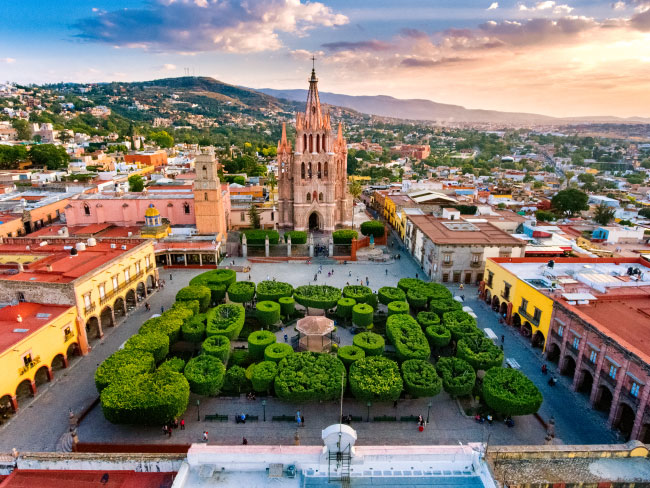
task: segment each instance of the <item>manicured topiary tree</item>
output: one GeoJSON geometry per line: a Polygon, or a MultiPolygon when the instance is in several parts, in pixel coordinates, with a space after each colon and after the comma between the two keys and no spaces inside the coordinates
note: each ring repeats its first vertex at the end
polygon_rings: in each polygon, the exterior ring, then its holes
{"type": "Polygon", "coordinates": [[[355,299],[349,298],[340,298],[337,303],[336,313],[339,318],[346,319],[351,319],[352,315],[352,310],[356,303],[355,299]]]}
{"type": "Polygon", "coordinates": [[[165,361],[158,367],[157,371],[165,370],[180,373],[182,374],[184,370],[186,362],[182,358],[176,357],[171,357],[165,361]]]}
{"type": "Polygon", "coordinates": [[[388,311],[388,316],[399,314],[409,314],[409,304],[404,301],[395,301],[390,303],[389,303],[387,307],[388,311]]]}
{"type": "Polygon", "coordinates": [[[263,281],[257,284],[257,301],[272,301],[276,302],[283,297],[292,297],[293,293],[293,286],[288,283],[273,281],[263,281]]]}
{"type": "Polygon", "coordinates": [[[420,326],[414,318],[409,315],[403,314],[389,316],[386,323],[386,333],[388,338],[395,347],[397,358],[401,361],[409,359],[428,359],[430,355],[430,347],[424,334],[420,326]]]}
{"type": "Polygon", "coordinates": [[[251,333],[248,337],[248,344],[249,354],[256,360],[260,361],[264,359],[264,350],[270,345],[276,342],[276,336],[272,332],[265,330],[259,330],[251,333]]]}
{"type": "Polygon", "coordinates": [[[338,358],[343,362],[346,367],[348,367],[354,362],[365,357],[365,351],[359,347],[352,345],[348,345],[339,348],[337,354],[338,358]]]}
{"type": "Polygon", "coordinates": [[[216,269],[201,274],[195,277],[190,280],[190,285],[202,285],[206,286],[211,290],[212,302],[214,303],[218,303],[224,299],[227,288],[236,281],[236,271],[229,269],[216,269]]]}
{"type": "Polygon", "coordinates": [[[281,311],[282,316],[289,317],[293,315],[295,311],[295,301],[293,297],[283,297],[278,300],[280,305],[281,311]]]}
{"type": "Polygon", "coordinates": [[[392,302],[399,301],[404,302],[406,299],[406,295],[404,291],[399,288],[395,287],[387,287],[381,287],[378,291],[378,298],[380,303],[387,305],[392,302]]]}
{"type": "Polygon", "coordinates": [[[476,370],[487,370],[494,367],[498,367],[502,365],[504,357],[504,352],[486,337],[478,335],[470,335],[459,339],[457,345],[457,357],[465,360],[476,370]]]}
{"type": "Polygon", "coordinates": [[[246,235],[248,245],[265,245],[265,239],[268,234],[270,245],[277,245],[279,241],[279,234],[276,230],[253,229],[247,229],[240,232],[240,242],[243,235],[246,235]]]}
{"type": "Polygon", "coordinates": [[[181,331],[183,340],[194,343],[202,343],[205,337],[206,323],[206,314],[199,314],[183,324],[181,331]]]}
{"type": "Polygon", "coordinates": [[[332,286],[322,285],[305,285],[295,288],[294,293],[294,298],[296,302],[307,308],[328,309],[335,307],[338,301],[341,297],[341,292],[339,289],[332,286]]]}
{"type": "Polygon", "coordinates": [[[284,233],[284,238],[285,242],[288,242],[289,235],[291,237],[292,245],[297,244],[306,244],[307,238],[307,232],[303,231],[289,231],[284,233]]]}
{"type": "Polygon", "coordinates": [[[370,305],[363,303],[359,303],[354,305],[352,309],[352,320],[355,325],[362,328],[368,327],[372,324],[374,311],[370,305]]]}
{"type": "Polygon", "coordinates": [[[124,348],[126,350],[133,350],[144,351],[152,353],[157,364],[162,362],[169,353],[169,337],[165,334],[161,332],[152,332],[145,334],[137,334],[133,336],[125,343],[124,348]]]}
{"type": "Polygon", "coordinates": [[[213,356],[202,354],[191,359],[185,367],[184,374],[190,386],[190,390],[195,393],[201,395],[217,395],[224,382],[225,366],[221,360],[213,356]]]}
{"type": "Polygon", "coordinates": [[[432,312],[423,311],[418,313],[416,319],[422,328],[425,329],[430,326],[440,324],[440,317],[436,313],[432,312]]]}
{"type": "Polygon", "coordinates": [[[444,391],[453,396],[461,396],[470,394],[476,381],[476,373],[469,363],[462,359],[454,357],[441,357],[436,364],[436,369],[438,374],[442,379],[444,391]]]}
{"type": "Polygon", "coordinates": [[[449,312],[445,312],[443,315],[443,325],[450,330],[453,339],[457,342],[460,338],[472,335],[482,335],[482,332],[476,327],[476,320],[470,315],[468,313],[460,310],[449,312]]]}
{"type": "Polygon", "coordinates": [[[422,281],[418,279],[414,278],[403,278],[398,281],[398,287],[406,293],[411,288],[419,286],[419,284],[423,282],[422,281]]]}
{"type": "Polygon", "coordinates": [[[257,392],[268,392],[272,388],[274,379],[277,373],[277,363],[272,361],[263,361],[255,366],[251,379],[253,388],[257,392]]]}
{"type": "Polygon", "coordinates": [[[422,289],[409,289],[407,292],[407,300],[412,309],[416,310],[420,310],[426,308],[428,301],[428,297],[420,291],[422,289]]]}
{"type": "Polygon", "coordinates": [[[301,352],[288,355],[278,365],[278,372],[274,383],[276,395],[282,400],[293,404],[306,402],[334,400],[340,397],[341,387],[345,387],[346,375],[345,367],[339,359],[328,354],[308,352],[301,352]]]}
{"type": "Polygon", "coordinates": [[[281,313],[281,308],[279,303],[272,301],[259,301],[256,305],[256,314],[259,321],[267,328],[279,322],[281,313]]]}
{"type": "Polygon", "coordinates": [[[517,369],[496,367],[488,370],[483,379],[483,396],[487,405],[493,410],[504,415],[529,415],[537,412],[541,405],[543,400],[542,394],[533,382],[517,369]]]}
{"type": "Polygon", "coordinates": [[[132,378],[139,375],[152,372],[155,367],[155,361],[152,353],[139,350],[118,350],[103,361],[99,366],[95,372],[95,384],[99,393],[110,384],[115,381],[127,381],[132,378]]]}
{"type": "Polygon", "coordinates": [[[245,319],[245,312],[243,306],[236,304],[223,304],[211,309],[206,314],[206,336],[217,335],[223,335],[232,341],[238,337],[243,327],[245,319]]]}
{"type": "Polygon", "coordinates": [[[375,220],[371,220],[362,223],[360,227],[361,233],[365,236],[374,236],[374,238],[382,238],[385,234],[385,228],[383,223],[379,221],[375,220]]]}
{"type": "Polygon", "coordinates": [[[228,287],[228,298],[231,302],[242,303],[246,303],[252,301],[255,295],[256,289],[255,283],[248,281],[243,281],[239,282],[236,282],[228,287]]]}
{"type": "Polygon", "coordinates": [[[163,314],[159,317],[152,318],[144,322],[139,330],[139,334],[157,333],[158,332],[166,334],[168,336],[170,344],[177,342],[180,337],[181,328],[184,323],[182,319],[163,314]]]}
{"type": "Polygon", "coordinates": [[[344,298],[349,298],[354,299],[357,304],[362,303],[366,303],[372,305],[371,300],[372,302],[373,292],[369,287],[360,285],[348,285],[343,288],[342,294],[344,298]]]}
{"type": "Polygon", "coordinates": [[[238,395],[244,391],[250,391],[252,387],[251,383],[246,377],[246,370],[242,367],[237,365],[233,365],[225,372],[224,383],[222,389],[224,393],[238,395]]]}
{"type": "Polygon", "coordinates": [[[334,244],[341,245],[348,245],[352,243],[352,239],[357,239],[358,235],[357,231],[349,229],[342,229],[334,231],[332,235],[334,244]]]}
{"type": "Polygon", "coordinates": [[[293,348],[289,344],[285,343],[274,343],[267,346],[264,350],[264,361],[272,361],[278,363],[287,356],[294,353],[293,348]]]}
{"type": "Polygon", "coordinates": [[[459,302],[450,298],[448,299],[432,299],[429,303],[429,310],[435,313],[442,318],[444,313],[458,310],[462,310],[462,304],[459,302]]]}
{"type": "Polygon", "coordinates": [[[200,309],[200,304],[198,300],[188,300],[186,301],[176,301],[169,310],[164,313],[169,315],[169,314],[182,316],[185,323],[188,320],[187,317],[191,317],[199,314],[201,310],[200,309]],[[191,311],[191,315],[186,312],[191,311]]]}
{"type": "Polygon", "coordinates": [[[350,367],[350,373],[349,377],[351,393],[359,400],[364,401],[379,402],[394,401],[398,399],[403,389],[403,382],[396,362],[384,357],[376,356],[356,360],[350,367]]]}
{"type": "Polygon", "coordinates": [[[423,360],[411,359],[403,362],[401,366],[403,380],[406,392],[415,397],[431,397],[439,394],[442,389],[442,380],[438,375],[435,368],[430,362],[423,360]]]}
{"type": "Polygon", "coordinates": [[[363,333],[356,334],[353,339],[353,345],[354,345],[360,348],[364,351],[366,356],[377,356],[382,354],[384,349],[385,343],[384,338],[378,334],[371,332],[361,332],[363,333]]]}
{"type": "Polygon", "coordinates": [[[446,327],[441,324],[427,326],[425,330],[425,334],[432,348],[436,348],[438,349],[446,346],[450,343],[451,339],[451,332],[446,327]]]}
{"type": "Polygon", "coordinates": [[[223,335],[214,335],[207,338],[202,344],[202,353],[210,355],[218,358],[225,364],[227,363],[230,355],[230,350],[231,344],[229,339],[223,335]]]}
{"type": "Polygon", "coordinates": [[[191,301],[195,300],[199,302],[200,312],[205,313],[211,305],[212,298],[211,295],[211,290],[207,286],[201,285],[190,285],[179,290],[176,295],[176,301],[191,301]]]}

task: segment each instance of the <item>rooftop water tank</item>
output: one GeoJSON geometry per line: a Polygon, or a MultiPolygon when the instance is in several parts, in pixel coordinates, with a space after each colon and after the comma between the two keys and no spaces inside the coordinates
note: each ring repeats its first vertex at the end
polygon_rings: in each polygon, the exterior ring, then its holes
{"type": "Polygon", "coordinates": [[[76,243],[75,248],[77,251],[85,251],[86,249],[86,244],[81,242],[77,242],[79,243],[76,243]]]}

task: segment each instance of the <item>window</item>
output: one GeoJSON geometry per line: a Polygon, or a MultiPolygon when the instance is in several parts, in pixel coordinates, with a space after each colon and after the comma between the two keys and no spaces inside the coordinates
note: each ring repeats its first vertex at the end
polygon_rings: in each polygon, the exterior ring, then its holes
{"type": "Polygon", "coordinates": [[[609,368],[608,376],[613,379],[616,379],[617,369],[618,369],[616,366],[612,365],[610,365],[610,370],[609,368]]]}
{"type": "Polygon", "coordinates": [[[635,397],[638,397],[640,388],[639,384],[638,384],[635,382],[633,382],[631,387],[630,390],[630,394],[635,397]]]}
{"type": "Polygon", "coordinates": [[[311,201],[311,193],[307,193],[306,197],[306,201],[309,202],[311,201]]]}
{"type": "Polygon", "coordinates": [[[29,366],[30,362],[31,364],[33,360],[32,359],[31,350],[28,354],[27,352],[23,357],[23,361],[25,366],[29,366]]]}
{"type": "Polygon", "coordinates": [[[246,216],[245,212],[241,212],[240,215],[240,221],[244,222],[245,220],[245,214],[246,216]]]}
{"type": "Polygon", "coordinates": [[[124,272],[125,280],[127,283],[130,279],[130,274],[129,269],[126,269],[124,272]]]}
{"type": "Polygon", "coordinates": [[[25,302],[25,296],[23,292],[18,292],[18,301],[21,302],[25,302]]]}
{"type": "Polygon", "coordinates": [[[451,261],[451,254],[444,254],[443,257],[443,262],[446,263],[450,263],[451,261]]]}
{"type": "Polygon", "coordinates": [[[480,260],[480,255],[478,254],[473,254],[471,259],[471,263],[474,264],[478,264],[480,260]]]}
{"type": "Polygon", "coordinates": [[[319,201],[321,201],[322,203],[323,199],[323,193],[321,193],[323,192],[319,193],[319,201]]]}
{"type": "Polygon", "coordinates": [[[208,193],[206,192],[204,192],[204,200],[207,201],[208,201],[208,193]]]}
{"type": "Polygon", "coordinates": [[[207,177],[207,166],[205,165],[204,164],[202,168],[203,170],[203,175],[206,179],[207,177]]]}
{"type": "Polygon", "coordinates": [[[535,307],[533,319],[538,325],[541,319],[541,310],[535,307]]]}
{"type": "Polygon", "coordinates": [[[136,262],[135,267],[136,273],[137,275],[140,271],[140,262],[138,262],[140,261],[136,262]]]}
{"type": "Polygon", "coordinates": [[[527,309],[528,302],[527,300],[522,298],[522,303],[520,308],[524,311],[528,310],[527,309]]]}
{"type": "Polygon", "coordinates": [[[575,349],[577,349],[579,348],[580,340],[579,338],[575,337],[574,338],[572,343],[572,347],[575,349]]]}
{"type": "Polygon", "coordinates": [[[186,214],[190,214],[190,207],[188,203],[184,203],[184,213],[186,214]]]}
{"type": "Polygon", "coordinates": [[[66,339],[70,336],[72,335],[72,330],[70,326],[67,326],[63,329],[64,333],[64,339],[66,339]]]}
{"type": "Polygon", "coordinates": [[[563,335],[564,326],[560,325],[558,326],[558,330],[557,332],[559,337],[562,337],[563,335]]]}
{"type": "Polygon", "coordinates": [[[503,296],[507,301],[509,298],[511,286],[510,284],[504,283],[504,289],[503,296]]]}
{"type": "Polygon", "coordinates": [[[589,359],[590,362],[595,364],[597,360],[597,353],[595,350],[591,350],[590,354],[589,359]]]}
{"type": "Polygon", "coordinates": [[[494,275],[492,271],[488,271],[488,276],[487,285],[490,287],[492,287],[493,283],[493,277],[494,275]]]}
{"type": "Polygon", "coordinates": [[[85,308],[90,308],[91,304],[90,294],[85,294],[83,298],[84,298],[84,302],[85,308]]]}
{"type": "Polygon", "coordinates": [[[113,288],[114,290],[118,288],[118,276],[116,275],[112,277],[112,282],[113,288]]]}
{"type": "Polygon", "coordinates": [[[103,299],[105,296],[105,284],[103,283],[99,285],[99,293],[100,299],[103,299]]]}
{"type": "Polygon", "coordinates": [[[318,179],[321,179],[321,164],[319,161],[318,166],[317,175],[318,179]]]}
{"type": "Polygon", "coordinates": [[[274,221],[274,213],[272,210],[271,215],[271,220],[274,221]]]}
{"type": "Polygon", "coordinates": [[[301,165],[301,178],[304,179],[305,179],[305,165],[304,161],[301,165]]]}
{"type": "Polygon", "coordinates": [[[443,273],[442,278],[442,282],[448,282],[449,280],[449,274],[447,273],[443,273]]]}
{"type": "Polygon", "coordinates": [[[86,203],[84,203],[84,211],[85,215],[89,215],[91,214],[89,205],[86,203]]]}
{"type": "Polygon", "coordinates": [[[147,256],[145,256],[145,263],[148,268],[150,263],[150,258],[147,254],[147,256]]]}
{"type": "MultiPolygon", "coordinates": [[[[328,162],[325,162],[324,165],[324,177],[327,178],[328,176],[328,162]]],[[[325,147],[323,147],[323,150],[325,150],[325,147]]],[[[323,146],[324,144],[324,139],[323,141],[323,146]]]]}

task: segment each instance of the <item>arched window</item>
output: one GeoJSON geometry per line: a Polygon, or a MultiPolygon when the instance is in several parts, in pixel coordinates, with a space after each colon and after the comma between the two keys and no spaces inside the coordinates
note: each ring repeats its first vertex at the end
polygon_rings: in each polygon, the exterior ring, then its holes
{"type": "Polygon", "coordinates": [[[312,176],[312,164],[310,161],[308,164],[308,176],[311,180],[312,176]]]}
{"type": "Polygon", "coordinates": [[[304,161],[301,165],[301,178],[304,179],[305,179],[305,165],[304,161]]]}
{"type": "Polygon", "coordinates": [[[204,164],[202,168],[203,170],[203,176],[206,177],[207,177],[207,166],[205,165],[204,164]]]}
{"type": "Polygon", "coordinates": [[[311,201],[311,194],[309,193],[307,193],[306,197],[306,201],[309,202],[311,201]]]}
{"type": "Polygon", "coordinates": [[[316,152],[319,152],[320,150],[320,134],[317,134],[316,139],[316,152]]]}
{"type": "Polygon", "coordinates": [[[322,202],[323,200],[323,193],[321,193],[323,192],[319,193],[319,201],[322,202]]]}
{"type": "Polygon", "coordinates": [[[327,160],[324,164],[324,177],[327,178],[328,178],[328,164],[327,160]]]}
{"type": "Polygon", "coordinates": [[[208,199],[208,193],[206,192],[204,192],[204,200],[207,201],[208,199]]]}
{"type": "Polygon", "coordinates": [[[190,212],[190,207],[188,203],[186,203],[188,202],[184,203],[184,212],[185,214],[189,214],[190,212]]]}
{"type": "Polygon", "coordinates": [[[326,139],[324,134],[321,139],[322,151],[325,152],[326,152],[326,139]]]}
{"type": "Polygon", "coordinates": [[[318,179],[321,179],[321,164],[322,163],[318,162],[318,174],[317,172],[318,179]]]}
{"type": "Polygon", "coordinates": [[[313,153],[313,136],[311,133],[309,136],[309,152],[312,153],[313,153]]]}
{"type": "Polygon", "coordinates": [[[305,133],[303,136],[303,152],[306,152],[307,148],[307,136],[305,133]]]}
{"type": "Polygon", "coordinates": [[[89,215],[91,214],[89,205],[85,203],[84,204],[84,209],[85,215],[89,215]]]}

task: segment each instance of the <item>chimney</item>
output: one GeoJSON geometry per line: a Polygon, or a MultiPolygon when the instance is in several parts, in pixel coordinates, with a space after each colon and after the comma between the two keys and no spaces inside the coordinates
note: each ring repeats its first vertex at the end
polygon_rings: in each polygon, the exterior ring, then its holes
{"type": "Polygon", "coordinates": [[[22,323],[23,319],[21,315],[19,313],[16,317],[16,321],[19,323],[22,323]]]}

